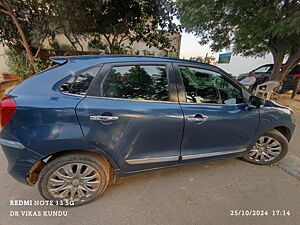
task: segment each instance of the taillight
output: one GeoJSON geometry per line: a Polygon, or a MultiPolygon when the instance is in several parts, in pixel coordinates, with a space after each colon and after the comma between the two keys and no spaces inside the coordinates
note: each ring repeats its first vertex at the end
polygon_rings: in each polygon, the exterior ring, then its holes
{"type": "Polygon", "coordinates": [[[0,115],[1,127],[4,127],[9,121],[12,117],[16,109],[16,104],[15,102],[12,98],[8,97],[4,97],[0,102],[0,115]]]}

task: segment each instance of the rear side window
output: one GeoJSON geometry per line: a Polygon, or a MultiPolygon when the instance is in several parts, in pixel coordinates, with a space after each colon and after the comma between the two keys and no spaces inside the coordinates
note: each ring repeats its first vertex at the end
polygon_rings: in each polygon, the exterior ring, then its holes
{"type": "Polygon", "coordinates": [[[106,77],[102,84],[102,97],[121,98],[127,99],[146,100],[169,101],[169,92],[167,74],[166,70],[166,66],[156,65],[138,65],[134,66],[121,66],[113,67],[106,77]]]}
{"type": "Polygon", "coordinates": [[[61,92],[71,94],[81,95],[85,95],[93,79],[94,79],[98,72],[100,68],[101,67],[94,67],[85,71],[75,75],[70,78],[65,82],[62,84],[60,88],[61,92]]]}

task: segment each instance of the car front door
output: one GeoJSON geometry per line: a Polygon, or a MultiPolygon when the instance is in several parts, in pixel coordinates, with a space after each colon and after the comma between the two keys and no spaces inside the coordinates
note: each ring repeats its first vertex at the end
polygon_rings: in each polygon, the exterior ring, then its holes
{"type": "Polygon", "coordinates": [[[205,160],[210,157],[220,158],[243,152],[251,143],[255,142],[255,134],[259,124],[259,114],[258,109],[247,110],[242,89],[230,78],[215,71],[211,68],[207,70],[205,66],[201,68],[193,65],[179,65],[175,64],[176,71],[182,81],[182,87],[179,94],[182,108],[184,114],[185,122],[183,138],[181,148],[182,161],[193,160],[205,160]]]}
{"type": "Polygon", "coordinates": [[[84,134],[87,140],[114,158],[122,171],[130,172],[140,170],[156,167],[170,166],[178,163],[180,152],[180,146],[183,130],[183,125],[184,121],[182,111],[178,101],[176,86],[172,74],[173,72],[171,63],[142,63],[117,63],[104,65],[98,76],[92,84],[86,96],[77,106],[76,111],[84,134]]]}

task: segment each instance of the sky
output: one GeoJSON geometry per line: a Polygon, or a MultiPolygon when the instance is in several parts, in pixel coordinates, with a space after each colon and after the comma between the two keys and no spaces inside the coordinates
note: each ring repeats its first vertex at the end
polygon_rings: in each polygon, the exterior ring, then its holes
{"type": "MultiPolygon", "coordinates": [[[[259,66],[273,62],[272,58],[273,57],[269,54],[264,57],[259,57],[255,58],[251,57],[246,58],[239,55],[232,55],[231,60],[229,64],[218,64],[216,65],[229,73],[237,76],[238,74],[247,72],[253,70],[259,66]]],[[[203,45],[201,46],[198,42],[200,38],[191,33],[182,32],[181,46],[180,53],[180,58],[190,59],[190,57],[195,57],[200,56],[204,57],[208,52],[208,56],[214,56],[217,62],[219,57],[219,53],[213,53],[208,45],[203,45]]],[[[180,24],[179,19],[174,19],[174,23],[180,24]]],[[[227,51],[224,49],[223,53],[227,51]]]]}
{"type": "MultiPolygon", "coordinates": [[[[181,45],[180,54],[180,58],[183,58],[188,59],[191,57],[195,57],[199,56],[206,57],[204,56],[208,53],[209,56],[213,55],[214,57],[218,56],[218,54],[214,53],[211,52],[209,45],[201,45],[198,43],[199,39],[198,37],[191,33],[187,33],[183,31],[181,34],[182,34],[181,45]]],[[[179,25],[180,25],[180,22],[178,18],[174,18],[173,21],[175,23],[179,25]]]]}
{"type": "Polygon", "coordinates": [[[210,49],[209,45],[201,45],[198,43],[199,39],[199,38],[195,36],[196,35],[190,33],[182,32],[180,59],[181,58],[189,59],[191,57],[201,56],[203,57],[208,53],[209,57],[210,56],[212,55],[216,57],[218,54],[216,53],[212,53],[210,49]]]}

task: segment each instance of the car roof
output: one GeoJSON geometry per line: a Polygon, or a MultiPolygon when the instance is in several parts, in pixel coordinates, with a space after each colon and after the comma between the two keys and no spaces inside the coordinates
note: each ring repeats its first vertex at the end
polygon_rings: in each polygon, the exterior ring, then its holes
{"type": "Polygon", "coordinates": [[[265,66],[273,66],[275,64],[263,64],[265,65],[261,65],[260,67],[265,66]]]}
{"type": "Polygon", "coordinates": [[[143,56],[111,55],[79,55],[75,56],[67,56],[51,57],[50,59],[55,62],[61,64],[66,62],[69,61],[80,60],[78,61],[91,60],[99,60],[99,63],[126,62],[143,61],[154,62],[167,62],[182,63],[186,63],[191,64],[200,65],[213,68],[216,69],[221,70],[221,69],[215,66],[205,63],[200,62],[181,59],[162,57],[143,56]]]}
{"type": "Polygon", "coordinates": [[[275,65],[273,64],[263,64],[265,65],[258,66],[258,67],[253,70],[255,70],[262,67],[268,66],[273,67],[275,65]]]}

